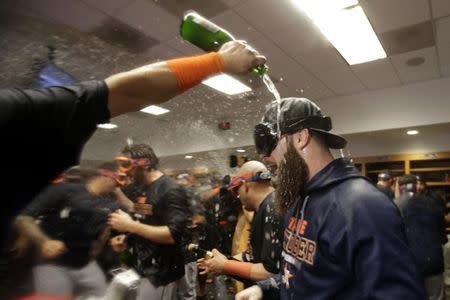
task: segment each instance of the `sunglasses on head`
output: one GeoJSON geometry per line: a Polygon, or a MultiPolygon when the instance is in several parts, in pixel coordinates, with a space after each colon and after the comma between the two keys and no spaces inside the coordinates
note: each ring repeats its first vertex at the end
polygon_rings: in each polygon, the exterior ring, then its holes
{"type": "Polygon", "coordinates": [[[119,156],[114,159],[118,162],[118,163],[120,167],[120,171],[125,172],[127,172],[137,167],[149,166],[150,164],[150,160],[146,158],[133,159],[128,157],[123,156],[119,156]]]}
{"type": "Polygon", "coordinates": [[[254,173],[249,173],[234,177],[231,179],[229,189],[233,196],[237,198],[239,195],[238,190],[241,185],[248,182],[256,182],[260,181],[271,180],[271,174],[268,172],[257,172],[256,174],[254,173]]]}
{"type": "Polygon", "coordinates": [[[125,186],[128,182],[128,178],[126,174],[119,172],[115,172],[110,170],[104,169],[98,169],[97,171],[99,175],[111,178],[112,179],[116,182],[118,186],[125,186]]]}

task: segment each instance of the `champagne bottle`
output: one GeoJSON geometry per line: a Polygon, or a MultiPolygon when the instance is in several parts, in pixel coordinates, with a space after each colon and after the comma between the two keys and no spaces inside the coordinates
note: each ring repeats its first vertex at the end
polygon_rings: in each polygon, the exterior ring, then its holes
{"type": "MultiPolygon", "coordinates": [[[[221,46],[225,43],[236,39],[232,35],[232,34],[193,11],[186,12],[180,27],[180,33],[182,38],[207,52],[218,51],[221,46]]],[[[252,70],[261,75],[267,73],[269,68],[265,65],[259,65],[252,70]]]]}
{"type": "Polygon", "coordinates": [[[213,253],[204,249],[200,248],[198,244],[194,244],[192,243],[187,246],[187,250],[196,254],[198,258],[199,257],[202,257],[208,259],[212,258],[213,257],[213,253]]]}

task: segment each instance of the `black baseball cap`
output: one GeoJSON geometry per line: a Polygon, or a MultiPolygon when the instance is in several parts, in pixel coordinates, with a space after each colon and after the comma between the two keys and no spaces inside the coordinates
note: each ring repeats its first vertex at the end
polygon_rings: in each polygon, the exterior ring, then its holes
{"type": "MultiPolygon", "coordinates": [[[[323,115],[320,108],[313,102],[305,98],[289,97],[291,98],[284,98],[280,100],[280,130],[281,134],[292,134],[299,130],[306,128],[320,134],[324,137],[325,142],[328,147],[334,149],[340,149],[345,148],[347,141],[341,136],[330,132],[332,128],[331,118],[323,115]]],[[[275,128],[277,128],[277,102],[274,101],[267,106],[262,122],[263,123],[270,124],[275,128]]]]}
{"type": "Polygon", "coordinates": [[[385,181],[389,180],[393,178],[392,174],[391,174],[388,172],[382,172],[378,174],[378,180],[382,180],[385,181]]]}

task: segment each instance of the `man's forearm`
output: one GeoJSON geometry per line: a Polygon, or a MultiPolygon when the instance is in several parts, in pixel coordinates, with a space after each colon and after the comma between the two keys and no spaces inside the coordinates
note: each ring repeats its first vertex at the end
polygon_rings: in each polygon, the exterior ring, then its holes
{"type": "Polygon", "coordinates": [[[273,274],[267,271],[264,267],[262,263],[255,263],[243,262],[239,261],[227,260],[224,265],[223,271],[227,274],[241,277],[241,278],[253,281],[257,281],[265,279],[275,274],[273,274]]]}
{"type": "Polygon", "coordinates": [[[152,64],[126,72],[117,74],[110,77],[105,80],[109,90],[108,104],[112,117],[128,112],[139,110],[148,105],[161,103],[166,101],[180,93],[178,87],[177,80],[175,74],[171,71],[166,62],[161,62],[152,64]]]}
{"type": "Polygon", "coordinates": [[[35,245],[40,245],[47,241],[51,239],[44,233],[36,222],[35,219],[29,216],[18,216],[16,219],[14,224],[19,233],[24,236],[31,240],[35,245]]]}
{"type": "Polygon", "coordinates": [[[159,244],[175,244],[175,242],[168,226],[155,226],[143,224],[138,222],[134,222],[132,226],[130,226],[129,232],[135,234],[152,241],[159,244]]]}

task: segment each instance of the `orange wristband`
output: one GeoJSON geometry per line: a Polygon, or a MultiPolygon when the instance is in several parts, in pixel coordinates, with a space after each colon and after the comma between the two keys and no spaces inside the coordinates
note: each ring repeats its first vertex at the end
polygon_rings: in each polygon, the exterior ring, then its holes
{"type": "Polygon", "coordinates": [[[176,77],[179,89],[182,93],[198,84],[207,77],[213,74],[219,73],[224,70],[224,64],[223,59],[220,54],[213,52],[204,55],[175,59],[167,61],[169,67],[176,77]]]}
{"type": "Polygon", "coordinates": [[[246,279],[250,279],[251,275],[252,263],[236,261],[234,260],[226,260],[224,264],[224,272],[231,275],[236,275],[242,278],[246,279]]]}

